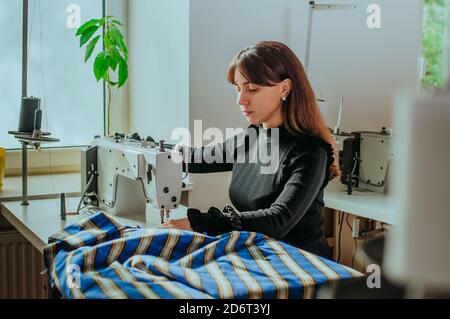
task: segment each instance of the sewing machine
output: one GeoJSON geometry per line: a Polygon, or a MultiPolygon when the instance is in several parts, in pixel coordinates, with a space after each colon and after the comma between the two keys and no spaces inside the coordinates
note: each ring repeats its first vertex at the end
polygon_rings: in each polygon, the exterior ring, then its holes
{"type": "Polygon", "coordinates": [[[161,223],[164,222],[164,213],[168,219],[170,211],[179,207],[182,188],[182,161],[181,154],[164,148],[164,141],[160,141],[158,147],[154,142],[136,140],[117,135],[113,137],[97,137],[88,147],[82,151],[81,170],[83,195],[82,199],[85,205],[93,205],[114,215],[145,221],[147,212],[160,211],[161,223]]]}
{"type": "Polygon", "coordinates": [[[394,155],[392,147],[393,137],[390,130],[384,128],[379,132],[352,132],[352,137],[344,139],[341,162],[342,169],[341,176],[341,182],[348,186],[347,192],[350,196],[353,187],[385,194],[387,184],[389,171],[394,155]]]}

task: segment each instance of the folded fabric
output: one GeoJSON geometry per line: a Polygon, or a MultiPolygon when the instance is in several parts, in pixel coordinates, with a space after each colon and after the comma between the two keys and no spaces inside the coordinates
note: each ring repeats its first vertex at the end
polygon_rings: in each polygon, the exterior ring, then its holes
{"type": "Polygon", "coordinates": [[[106,213],[98,212],[88,218],[66,227],[51,237],[50,242],[44,249],[45,264],[50,278],[51,287],[61,294],[63,298],[213,298],[312,298],[317,288],[323,285],[329,285],[333,281],[362,276],[362,274],[352,269],[278,241],[259,233],[240,231],[234,231],[215,237],[188,231],[173,229],[147,229],[124,226],[106,213]]]}
{"type": "Polygon", "coordinates": [[[239,213],[232,207],[227,204],[222,211],[215,207],[209,208],[207,212],[203,214],[200,210],[193,208],[188,208],[187,215],[192,229],[197,232],[202,233],[206,233],[211,236],[216,236],[228,232],[235,230],[241,230],[242,226],[239,213]]]}

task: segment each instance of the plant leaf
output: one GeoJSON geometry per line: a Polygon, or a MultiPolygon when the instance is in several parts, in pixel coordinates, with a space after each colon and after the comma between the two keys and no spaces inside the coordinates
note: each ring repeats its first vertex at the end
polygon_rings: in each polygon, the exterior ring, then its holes
{"type": "Polygon", "coordinates": [[[117,68],[117,66],[120,62],[122,59],[122,57],[119,51],[116,46],[112,46],[109,51],[109,53],[111,57],[112,60],[110,65],[112,70],[115,72],[117,68]]]}
{"type": "Polygon", "coordinates": [[[101,35],[99,35],[97,36],[89,42],[86,48],[85,57],[85,63],[89,59],[92,54],[95,47],[101,35]]]}
{"type": "Polygon", "coordinates": [[[119,64],[119,72],[118,70],[119,77],[119,81],[118,86],[119,88],[124,85],[128,77],[128,68],[127,63],[126,61],[122,59],[119,64]]]}
{"type": "Polygon", "coordinates": [[[122,26],[122,23],[118,20],[117,21],[116,19],[111,21],[112,23],[117,25],[122,26]]]}
{"type": "Polygon", "coordinates": [[[111,41],[109,35],[108,37],[109,32],[105,32],[103,40],[104,40],[104,42],[105,48],[109,50],[112,45],[111,41]]]}
{"type": "Polygon", "coordinates": [[[101,51],[97,56],[94,62],[94,73],[97,81],[98,81],[104,76],[107,71],[107,70],[110,65],[111,58],[108,53],[107,51],[101,51]]]}
{"type": "Polygon", "coordinates": [[[112,26],[108,32],[108,34],[112,41],[117,45],[119,45],[119,44],[123,38],[123,37],[120,31],[117,27],[113,26],[112,26]]]}
{"type": "Polygon", "coordinates": [[[85,30],[81,35],[80,40],[80,47],[82,47],[94,34],[99,28],[101,26],[97,25],[93,25],[85,30]]]}
{"type": "Polygon", "coordinates": [[[125,60],[129,59],[128,58],[128,50],[126,45],[122,34],[118,28],[114,26],[112,28],[111,26],[110,32],[111,36],[117,44],[120,49],[124,54],[125,60]]]}
{"type": "Polygon", "coordinates": [[[102,20],[96,19],[91,19],[79,27],[76,33],[76,36],[78,36],[82,34],[86,29],[99,23],[102,20]]]}

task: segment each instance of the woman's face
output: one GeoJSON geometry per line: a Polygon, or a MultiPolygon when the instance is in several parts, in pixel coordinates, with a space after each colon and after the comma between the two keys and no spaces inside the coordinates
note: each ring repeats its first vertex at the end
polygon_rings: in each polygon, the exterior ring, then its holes
{"type": "Polygon", "coordinates": [[[243,114],[250,124],[263,124],[263,126],[267,128],[280,126],[283,122],[282,115],[282,97],[288,95],[290,82],[289,80],[278,83],[273,86],[263,86],[250,83],[237,67],[234,76],[234,83],[238,94],[237,103],[241,108],[243,114]]]}

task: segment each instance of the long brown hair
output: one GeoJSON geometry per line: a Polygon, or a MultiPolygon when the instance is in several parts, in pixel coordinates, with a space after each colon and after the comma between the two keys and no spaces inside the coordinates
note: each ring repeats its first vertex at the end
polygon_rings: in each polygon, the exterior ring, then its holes
{"type": "Polygon", "coordinates": [[[318,137],[332,145],[334,154],[334,161],[329,168],[331,178],[335,177],[339,175],[338,157],[337,148],[330,131],[325,124],[319,109],[315,95],[304,69],[299,59],[289,47],[282,43],[271,41],[262,41],[239,52],[232,61],[229,67],[227,77],[228,82],[234,85],[234,73],[237,68],[242,72],[249,82],[259,85],[266,86],[271,86],[286,79],[290,79],[292,83],[292,89],[283,104],[282,112],[283,118],[283,123],[287,130],[293,135],[306,134],[318,137]]]}

